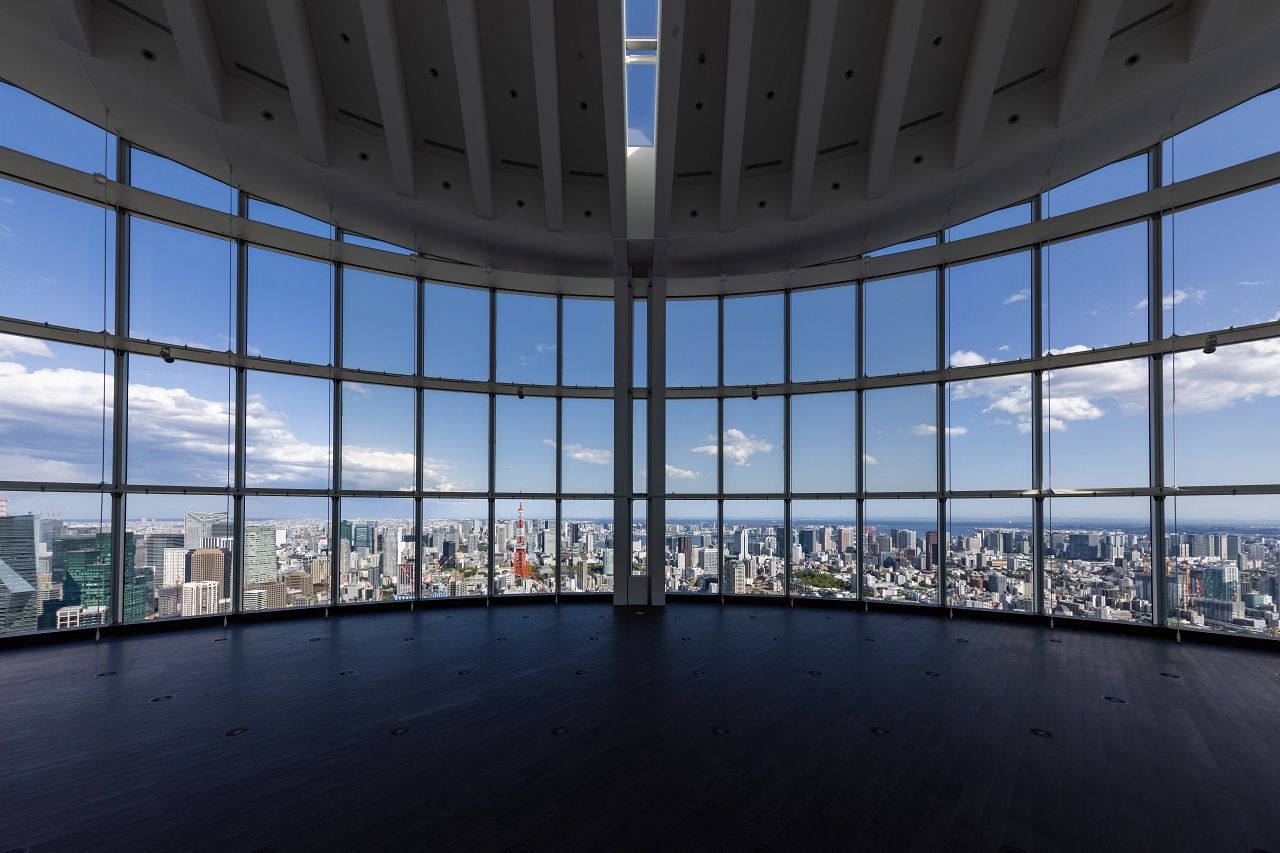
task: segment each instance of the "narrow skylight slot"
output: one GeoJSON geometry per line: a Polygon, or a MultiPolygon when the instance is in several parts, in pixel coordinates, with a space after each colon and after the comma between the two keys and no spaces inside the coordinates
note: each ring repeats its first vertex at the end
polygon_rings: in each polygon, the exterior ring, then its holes
{"type": "Polygon", "coordinates": [[[627,119],[627,144],[629,148],[654,146],[656,116],[656,71],[658,39],[658,0],[624,0],[627,119]]]}

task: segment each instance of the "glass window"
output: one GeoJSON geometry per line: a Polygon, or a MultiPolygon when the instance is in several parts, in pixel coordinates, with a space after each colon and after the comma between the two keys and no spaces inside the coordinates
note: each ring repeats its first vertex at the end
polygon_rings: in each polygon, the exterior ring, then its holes
{"type": "Polygon", "coordinates": [[[414,489],[415,439],[415,390],[408,388],[364,383],[342,382],[342,455],[341,488],[351,490],[402,491],[414,489]]]}
{"type": "Polygon", "coordinates": [[[109,210],[6,180],[0,180],[0,313],[15,318],[97,331],[114,331],[115,217],[109,210]]]}
{"type": "Polygon", "coordinates": [[[563,384],[569,386],[585,386],[608,387],[613,386],[614,366],[613,331],[614,327],[613,304],[612,299],[582,299],[566,298],[562,300],[563,318],[563,384]]]}
{"type": "Polygon", "coordinates": [[[666,532],[664,544],[665,587],[668,592],[718,594],[719,590],[722,552],[718,545],[718,503],[710,500],[668,500],[666,504],[666,532]]]}
{"type": "Polygon", "coordinates": [[[247,250],[247,350],[249,355],[326,365],[333,364],[333,288],[334,268],[331,264],[249,246],[247,250]]]}
{"type": "Polygon", "coordinates": [[[419,596],[423,598],[451,598],[487,595],[489,584],[489,504],[487,500],[422,500],[423,554],[419,596]]]}
{"type": "Polygon", "coordinates": [[[582,501],[566,500],[561,503],[561,523],[558,548],[560,571],[559,593],[612,593],[614,555],[613,548],[613,504],[611,500],[582,501]]]}
{"type": "Polygon", "coordinates": [[[557,370],[557,332],[556,328],[557,302],[556,297],[498,292],[497,297],[497,381],[501,382],[552,385],[556,384],[557,370]]]}
{"type": "Polygon", "coordinates": [[[233,483],[235,399],[234,371],[224,367],[180,361],[168,364],[159,358],[137,355],[129,355],[127,427],[127,481],[132,484],[230,487],[233,483]]]}
{"type": "MultiPolygon", "coordinates": [[[[774,493],[783,491],[785,458],[783,447],[784,414],[785,398],[781,396],[769,396],[753,400],[749,398],[729,398],[724,401],[723,470],[724,491],[742,493],[774,493]]],[[[709,444],[694,452],[712,452],[715,445],[709,444]]]]}
{"type": "Polygon", "coordinates": [[[1101,168],[1063,184],[1042,194],[1042,217],[1047,218],[1065,214],[1143,192],[1149,189],[1148,158],[1146,152],[1101,168]]]}
{"type": "Polygon", "coordinates": [[[648,321],[648,304],[646,299],[633,300],[633,387],[645,387],[648,383],[647,377],[648,337],[649,330],[648,321]]]}
{"type": "Polygon", "coordinates": [[[717,401],[712,399],[675,399],[666,402],[666,492],[671,493],[715,493],[718,489],[717,401]]]}
{"type": "Polygon", "coordinates": [[[251,196],[247,200],[247,215],[250,220],[256,221],[331,240],[334,236],[334,226],[286,207],[280,206],[251,196]]]}
{"type": "Polygon", "coordinates": [[[948,530],[946,560],[947,606],[1019,612],[1034,612],[1034,537],[1032,519],[1032,500],[995,499],[991,500],[950,500],[947,505],[948,530]]]}
{"type": "Polygon", "coordinates": [[[627,38],[656,38],[658,34],[658,0],[625,0],[624,6],[625,14],[625,33],[627,38]]]}
{"type": "Polygon", "coordinates": [[[342,234],[342,242],[397,254],[406,255],[415,255],[417,251],[386,242],[345,231],[342,234]]]}
{"type": "Polygon", "coordinates": [[[555,592],[556,530],[556,504],[554,500],[496,500],[495,505],[495,558],[494,595],[542,594],[555,592]]]}
{"type": "Polygon", "coordinates": [[[481,289],[461,287],[427,282],[424,291],[424,374],[433,377],[485,381],[490,378],[490,291],[481,289]]]}
{"type": "Polygon", "coordinates": [[[554,493],[556,486],[556,399],[548,397],[526,397],[522,399],[508,395],[497,395],[496,399],[495,474],[495,487],[498,492],[517,493],[541,492],[554,493]]]}
{"type": "Polygon", "coordinates": [[[413,567],[415,555],[414,505],[410,498],[351,498],[341,499],[341,524],[338,553],[338,575],[341,603],[351,603],[411,599],[413,588],[413,567]]]}
{"type": "Polygon", "coordinates": [[[864,253],[864,257],[879,257],[937,245],[937,234],[930,234],[864,253]]]}
{"type": "Polygon", "coordinates": [[[791,400],[791,490],[796,493],[817,492],[856,492],[856,392],[844,392],[792,395],[791,400]]]}
{"type": "Polygon", "coordinates": [[[648,572],[647,501],[641,500],[632,500],[631,549],[631,558],[627,576],[647,576],[648,572]]]}
{"type": "Polygon", "coordinates": [[[329,380],[250,370],[246,372],[246,423],[245,480],[247,485],[257,488],[329,488],[331,484],[332,408],[333,385],[329,380]]]}
{"type": "MultiPolygon", "coordinates": [[[[228,496],[163,495],[128,494],[125,501],[126,539],[124,562],[125,622],[131,622],[178,617],[205,616],[231,612],[235,580],[233,500],[228,496]]],[[[253,564],[257,577],[259,545],[257,537],[245,537],[256,555],[253,564]]],[[[109,560],[110,544],[106,542],[104,556],[109,560]]]]}
{"type": "Polygon", "coordinates": [[[979,216],[946,229],[943,236],[947,242],[960,240],[1027,224],[1032,221],[1032,202],[1024,202],[979,216]]]}
{"type": "Polygon", "coordinates": [[[1273,186],[1184,210],[1162,218],[1164,262],[1163,266],[1162,301],[1165,335],[1186,335],[1211,330],[1269,322],[1280,319],[1280,243],[1276,239],[1276,225],[1280,220],[1280,185],[1273,186]]]}
{"type": "Polygon", "coordinates": [[[946,443],[948,488],[952,490],[984,490],[1029,489],[1032,485],[1033,436],[1032,429],[1032,380],[1028,374],[968,380],[947,385],[946,443]]]}
{"type": "Polygon", "coordinates": [[[938,505],[935,500],[869,500],[864,503],[863,552],[863,597],[869,599],[922,604],[937,604],[938,535],[937,531],[938,505]]]}
{"type": "Polygon", "coordinates": [[[850,599],[856,596],[856,537],[857,525],[856,502],[851,500],[792,500],[792,537],[789,547],[789,557],[791,564],[791,593],[795,596],[835,599],[850,599]]]}
{"type": "Polygon", "coordinates": [[[1149,500],[1145,498],[1111,497],[1048,498],[1045,502],[1044,610],[1047,615],[1142,623],[1151,623],[1152,603],[1151,542],[1149,500]]]}
{"type": "Polygon", "coordinates": [[[1181,496],[1166,500],[1168,626],[1177,628],[1280,638],[1280,541],[1277,537],[1277,497],[1273,495],[1257,496],[1181,496]]]}
{"type": "Polygon", "coordinates": [[[174,161],[138,148],[130,148],[130,184],[135,187],[230,215],[237,211],[236,190],[227,184],[174,161]]]}
{"type": "Polygon", "coordinates": [[[490,399],[488,395],[426,389],[424,393],[423,459],[422,488],[426,491],[440,491],[487,492],[489,483],[489,409],[490,399]]]}
{"type": "Polygon", "coordinates": [[[567,398],[562,401],[562,417],[561,491],[565,493],[593,494],[612,494],[614,485],[613,476],[613,401],[609,399],[577,399],[567,398]]]}
{"type": "Polygon", "coordinates": [[[777,596],[785,595],[785,528],[783,518],[783,500],[726,500],[724,504],[724,534],[727,546],[723,571],[724,591],[725,595],[742,595],[747,594],[777,596]]]}
{"type": "Polygon", "coordinates": [[[416,356],[416,285],[413,279],[391,276],[348,267],[342,270],[342,308],[343,312],[342,367],[403,374],[413,373],[416,356]]]}
{"type": "Polygon", "coordinates": [[[1167,184],[1185,180],[1273,153],[1280,150],[1280,89],[1273,89],[1178,134],[1162,143],[1163,182],[1167,184]]]}
{"type": "Polygon", "coordinates": [[[869,492],[928,492],[937,489],[937,432],[936,385],[926,385],[873,389],[864,392],[864,456],[863,477],[864,489],[869,492]]]}
{"type": "Polygon", "coordinates": [[[947,267],[945,271],[948,363],[951,368],[1029,358],[1032,354],[1032,334],[1031,289],[1033,285],[1032,252],[1025,251],[947,267]]]}
{"type": "Polygon", "coordinates": [[[728,386],[781,383],[784,378],[784,296],[779,293],[759,296],[725,298],[724,306],[724,384],[728,386]]]}
{"type": "Polygon", "coordinates": [[[1275,424],[1280,423],[1280,339],[1272,339],[1220,347],[1210,355],[1197,350],[1166,355],[1164,383],[1166,468],[1165,481],[1170,484],[1190,486],[1201,485],[1262,484],[1280,482],[1280,456],[1273,452],[1275,424]]]}
{"type": "Polygon", "coordinates": [[[330,604],[331,564],[329,529],[330,500],[322,497],[269,497],[247,496],[244,501],[245,526],[244,549],[244,587],[242,593],[242,610],[247,611],[316,606],[330,604]]]}
{"type": "Polygon", "coordinates": [[[1042,273],[1045,286],[1045,325],[1048,352],[1072,352],[1144,341],[1148,338],[1148,224],[1145,221],[1049,245],[1042,252],[1042,273]]]}
{"type": "Polygon", "coordinates": [[[1055,370],[1045,372],[1043,396],[1046,464],[1045,482],[1052,489],[1146,486],[1149,482],[1148,365],[1144,358],[1055,370]]]}
{"type": "Polygon", "coordinates": [[[94,124],[7,83],[0,82],[0,114],[6,118],[0,125],[0,145],[84,172],[103,174],[115,180],[116,137],[94,124]]]}
{"type": "Polygon", "coordinates": [[[632,488],[635,493],[644,494],[648,492],[647,485],[647,452],[648,448],[647,433],[647,399],[633,399],[632,461],[633,469],[632,488]]]}
{"type": "Polygon", "coordinates": [[[112,481],[112,418],[114,398],[113,357],[110,352],[0,333],[0,442],[0,480],[99,483],[112,481]]]}
{"type": "Polygon", "coordinates": [[[805,382],[852,378],[856,375],[857,321],[856,290],[853,284],[839,286],[792,291],[790,312],[791,328],[791,382],[805,382]]]}
{"type": "Polygon", "coordinates": [[[667,386],[672,387],[705,387],[718,385],[718,301],[713,299],[667,300],[666,357],[667,386]]]}
{"type": "Polygon", "coordinates": [[[924,371],[937,369],[936,300],[936,271],[929,270],[902,276],[867,281],[864,285],[864,356],[865,374],[872,376],[924,371]]]}
{"type": "Polygon", "coordinates": [[[130,217],[130,291],[129,304],[131,337],[219,351],[235,350],[235,304],[236,248],[234,242],[136,217],[130,217]]]}
{"type": "Polygon", "coordinates": [[[631,147],[653,147],[655,138],[657,65],[653,62],[628,62],[626,66],[626,91],[628,128],[627,145],[631,147]]]}

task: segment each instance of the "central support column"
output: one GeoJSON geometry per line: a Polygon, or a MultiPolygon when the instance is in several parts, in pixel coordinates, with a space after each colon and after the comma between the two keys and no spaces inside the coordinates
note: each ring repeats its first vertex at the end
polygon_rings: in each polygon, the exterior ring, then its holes
{"type": "Polygon", "coordinates": [[[649,328],[647,338],[648,361],[647,446],[647,540],[648,604],[665,605],[665,404],[666,400],[665,369],[665,302],[667,285],[664,241],[655,242],[654,274],[650,281],[647,312],[649,328]]]}

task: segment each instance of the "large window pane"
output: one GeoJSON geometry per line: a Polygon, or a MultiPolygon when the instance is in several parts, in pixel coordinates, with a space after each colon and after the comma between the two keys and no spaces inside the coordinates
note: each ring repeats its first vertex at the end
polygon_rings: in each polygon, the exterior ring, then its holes
{"type": "Polygon", "coordinates": [[[561,528],[559,544],[560,593],[611,593],[613,589],[614,554],[613,547],[613,502],[608,500],[593,501],[562,501],[561,506],[561,528]]]}
{"type": "Polygon", "coordinates": [[[0,145],[84,172],[105,174],[114,180],[117,139],[96,125],[7,83],[0,82],[0,114],[5,118],[0,123],[0,145]]]}
{"type": "Polygon", "coordinates": [[[1147,498],[1107,497],[1048,498],[1045,503],[1044,607],[1046,614],[1116,621],[1150,623],[1153,593],[1151,567],[1151,543],[1149,502],[1147,498]]]}
{"type": "Polygon", "coordinates": [[[1033,443],[1031,401],[1033,385],[1030,376],[1023,374],[968,380],[947,385],[946,443],[948,488],[952,490],[984,490],[1029,489],[1032,485],[1033,443]]]}
{"type": "Polygon", "coordinates": [[[868,281],[864,285],[864,357],[865,373],[872,376],[914,372],[937,369],[936,313],[936,272],[929,270],[902,276],[868,281]]]}
{"type": "Polygon", "coordinates": [[[1101,168],[1054,188],[1042,194],[1042,214],[1045,218],[1061,215],[1146,191],[1149,187],[1147,154],[1143,153],[1101,168]]]}
{"type": "Polygon", "coordinates": [[[789,547],[792,574],[791,591],[796,596],[841,599],[853,598],[856,594],[856,502],[851,500],[837,501],[792,501],[792,540],[789,547]]]}
{"type": "Polygon", "coordinates": [[[246,371],[246,427],[245,476],[247,485],[259,488],[329,488],[331,482],[332,412],[331,405],[333,384],[328,380],[256,371],[246,371]]]}
{"type": "Polygon", "coordinates": [[[650,147],[654,145],[656,115],[656,63],[629,63],[625,66],[626,82],[627,126],[628,130],[627,143],[628,147],[650,147]]]}
{"type": "Polygon", "coordinates": [[[230,487],[233,483],[235,396],[233,371],[223,367],[178,361],[168,365],[160,358],[130,354],[127,420],[127,481],[133,484],[176,485],[230,487]]]}
{"type": "Polygon", "coordinates": [[[642,499],[632,500],[631,547],[631,557],[625,576],[647,576],[649,555],[648,551],[647,502],[642,499]]]}
{"type": "Polygon", "coordinates": [[[334,226],[286,207],[273,204],[264,200],[250,197],[247,201],[247,215],[248,219],[327,239],[334,239],[334,226]]]}
{"type": "Polygon", "coordinates": [[[341,525],[337,552],[341,603],[358,603],[412,598],[414,551],[416,536],[413,525],[414,509],[412,499],[389,498],[343,498],[341,502],[341,525]]]}
{"type": "Polygon", "coordinates": [[[725,298],[724,303],[724,384],[729,386],[779,383],[783,381],[784,365],[784,296],[779,293],[759,296],[725,298]]]}
{"type": "Polygon", "coordinates": [[[716,501],[702,500],[668,500],[666,504],[666,531],[664,546],[665,587],[668,592],[718,594],[722,553],[718,543],[718,505],[716,501]]]}
{"type": "MultiPolygon", "coordinates": [[[[0,515],[0,559],[9,569],[0,580],[0,635],[105,624],[111,620],[110,600],[111,496],[103,493],[3,492],[0,499],[7,512],[0,515]]],[[[128,589],[136,595],[136,584],[128,589]]]]}
{"type": "Polygon", "coordinates": [[[647,363],[648,351],[648,303],[646,299],[641,299],[633,301],[633,377],[632,381],[634,387],[645,387],[648,383],[648,367],[647,363]]]}
{"type": "Polygon", "coordinates": [[[561,489],[562,493],[599,494],[613,494],[613,401],[606,399],[575,399],[567,398],[562,401],[562,420],[561,489]]]}
{"type": "Polygon", "coordinates": [[[115,217],[109,210],[0,178],[0,282],[0,312],[9,317],[97,331],[114,331],[115,217]]]}
{"type": "Polygon", "coordinates": [[[671,493],[715,493],[718,489],[717,400],[668,400],[666,404],[666,492],[671,493]]]}
{"type": "Polygon", "coordinates": [[[228,214],[234,214],[237,208],[235,188],[174,161],[133,147],[130,151],[130,184],[145,190],[228,214]]]}
{"type": "Polygon", "coordinates": [[[341,487],[346,490],[405,491],[414,488],[415,440],[415,405],[413,389],[364,383],[344,382],[342,386],[342,458],[341,487]]]}
{"type": "Polygon", "coordinates": [[[955,607],[1022,612],[1034,612],[1034,583],[1032,502],[1027,500],[952,500],[947,503],[948,534],[946,560],[947,584],[947,605],[955,607]]]}
{"type": "Polygon", "coordinates": [[[791,295],[791,382],[801,382],[853,378],[856,372],[857,323],[856,290],[853,284],[795,291],[791,295]]]}
{"type": "Polygon", "coordinates": [[[950,266],[946,270],[947,349],[949,366],[958,367],[1028,358],[1032,355],[1032,315],[1031,310],[1032,254],[1029,250],[969,263],[950,266]]]}
{"type": "Polygon", "coordinates": [[[1068,352],[1140,342],[1148,338],[1148,226],[1146,221],[1049,245],[1042,253],[1042,272],[1045,290],[1044,324],[1047,349],[1052,352],[1068,352]]]}
{"type": "Polygon", "coordinates": [[[567,298],[562,301],[563,319],[563,384],[570,386],[586,386],[607,387],[613,385],[614,363],[613,334],[614,324],[612,299],[579,299],[567,298]]]}
{"type": "Polygon", "coordinates": [[[1280,220],[1280,184],[1178,212],[1162,219],[1164,262],[1163,266],[1162,301],[1165,335],[1186,335],[1211,330],[1274,321],[1280,314],[1280,241],[1276,241],[1276,227],[1280,220]]]}
{"type": "Polygon", "coordinates": [[[242,610],[247,611],[314,606],[330,603],[331,569],[329,527],[330,502],[327,498],[271,497],[247,496],[244,502],[245,526],[242,610]]]}
{"type": "Polygon", "coordinates": [[[785,528],[783,518],[783,502],[778,500],[731,500],[724,502],[724,534],[727,546],[724,567],[724,593],[730,595],[748,594],[778,596],[785,595],[785,528]]]}
{"type": "Polygon", "coordinates": [[[863,550],[863,598],[924,604],[938,604],[937,573],[938,560],[937,501],[917,500],[880,501],[870,500],[864,503],[863,550]]]}
{"type": "Polygon", "coordinates": [[[112,480],[113,355],[108,351],[85,348],[0,333],[0,480],[101,483],[112,480]]]}
{"type": "Polygon", "coordinates": [[[557,343],[556,314],[556,301],[555,297],[508,293],[497,293],[496,322],[497,381],[502,382],[550,385],[556,384],[557,343]]]}
{"type": "Polygon", "coordinates": [[[856,392],[794,394],[791,399],[791,491],[796,493],[815,492],[852,492],[856,490],[856,392]]]}
{"type": "Polygon", "coordinates": [[[132,337],[226,352],[235,348],[235,293],[236,259],[235,244],[230,241],[136,217],[130,217],[130,260],[129,333],[132,337]]]}
{"type": "Polygon", "coordinates": [[[347,267],[342,272],[342,298],[343,308],[342,367],[396,373],[413,373],[416,356],[416,311],[415,280],[385,275],[347,267]]]}
{"type": "Polygon", "coordinates": [[[1032,206],[1029,201],[979,216],[946,229],[944,239],[948,242],[960,240],[1027,224],[1032,221],[1032,206]]]}
{"type": "Polygon", "coordinates": [[[1149,483],[1148,364],[1144,358],[1048,371],[1044,376],[1045,481],[1050,488],[1142,487],[1149,483]]]}
{"type": "MultiPolygon", "coordinates": [[[[723,472],[725,492],[748,493],[774,493],[783,491],[785,457],[783,449],[783,429],[785,398],[781,396],[770,396],[753,400],[749,398],[729,398],[724,401],[723,472]]],[[[711,445],[707,445],[694,452],[710,452],[711,445]]]]}
{"type": "Polygon", "coordinates": [[[554,492],[556,480],[555,399],[547,397],[527,397],[522,399],[508,395],[500,395],[496,398],[495,473],[496,491],[509,493],[554,492]]]}
{"type": "Polygon", "coordinates": [[[529,501],[497,500],[495,504],[495,560],[494,595],[510,595],[551,593],[555,591],[556,506],[554,500],[533,500],[529,501]]]}
{"type": "Polygon", "coordinates": [[[666,302],[666,384],[670,387],[705,387],[718,385],[718,303],[715,299],[672,300],[666,302]]]}
{"type": "Polygon", "coordinates": [[[326,365],[333,364],[333,288],[334,268],[331,264],[248,246],[247,253],[247,350],[249,355],[326,365]]]}
{"type": "Polygon", "coordinates": [[[1273,89],[1178,134],[1162,143],[1162,167],[1164,184],[1181,181],[1280,151],[1280,89],[1273,89]]]}
{"type": "Polygon", "coordinates": [[[422,578],[419,596],[425,598],[450,598],[486,595],[488,590],[489,560],[488,500],[424,500],[422,504],[423,542],[422,578]]]}
{"type": "MultiPolygon", "coordinates": [[[[220,614],[231,611],[234,585],[234,526],[233,501],[228,496],[164,495],[127,494],[125,506],[126,529],[133,542],[126,541],[124,588],[126,622],[220,614]]],[[[255,574],[257,578],[259,543],[256,535],[245,539],[253,545],[255,574]]]]}
{"type": "Polygon", "coordinates": [[[423,403],[424,427],[423,431],[424,451],[422,481],[424,491],[488,492],[489,444],[489,395],[433,390],[425,390],[423,403]]]}
{"type": "Polygon", "coordinates": [[[632,487],[635,493],[644,494],[648,492],[647,484],[648,464],[647,399],[634,399],[632,409],[633,415],[632,438],[632,464],[633,468],[632,487]]]}
{"type": "Polygon", "coordinates": [[[1257,496],[1184,496],[1166,500],[1168,623],[1171,627],[1280,638],[1280,551],[1276,520],[1280,515],[1280,499],[1273,495],[1257,496]]]}
{"type": "Polygon", "coordinates": [[[864,489],[869,492],[925,492],[937,489],[937,434],[936,385],[921,385],[895,388],[872,389],[864,392],[864,443],[863,476],[864,489]]]}
{"type": "Polygon", "coordinates": [[[486,290],[453,286],[427,282],[424,291],[424,368],[426,376],[483,381],[489,379],[489,362],[490,292],[486,290]]]}

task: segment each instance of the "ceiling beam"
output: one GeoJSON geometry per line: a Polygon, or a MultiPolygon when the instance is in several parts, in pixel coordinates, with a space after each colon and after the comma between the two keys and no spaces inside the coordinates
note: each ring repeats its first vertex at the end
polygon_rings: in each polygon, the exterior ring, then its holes
{"type": "Polygon", "coordinates": [[[530,27],[538,120],[540,152],[546,226],[549,231],[559,232],[563,230],[563,199],[559,105],[554,0],[529,0],[530,27]]]}
{"type": "Polygon", "coordinates": [[[838,7],[838,0],[810,0],[799,98],[793,142],[790,217],[793,221],[809,216],[817,150],[838,7]]]}
{"type": "Polygon", "coordinates": [[[740,192],[745,126],[749,90],[750,62],[756,4],[755,0],[732,0],[729,16],[725,84],[725,97],[720,175],[719,228],[721,232],[731,232],[736,229],[740,192]]]}
{"type": "Polygon", "coordinates": [[[56,33],[62,40],[81,52],[92,55],[93,35],[92,8],[90,0],[49,0],[45,5],[56,33]]]}
{"type": "Polygon", "coordinates": [[[1069,122],[1084,112],[1116,22],[1121,0],[1081,0],[1076,12],[1059,73],[1058,108],[1057,120],[1059,125],[1069,122]]]}
{"type": "Polygon", "coordinates": [[[405,198],[416,198],[415,162],[412,125],[403,68],[395,13],[392,0],[360,0],[361,11],[395,191],[405,198]]]}
{"type": "Polygon", "coordinates": [[[465,139],[475,215],[487,219],[492,218],[493,210],[491,161],[481,56],[475,0],[448,0],[448,13],[465,139]]]}
{"type": "Polygon", "coordinates": [[[924,0],[894,0],[889,17],[873,115],[867,178],[867,199],[876,198],[884,194],[888,186],[921,23],[924,0]]]}
{"type": "Polygon", "coordinates": [[[321,166],[328,166],[328,149],[327,113],[316,59],[305,9],[301,0],[268,0],[268,11],[280,59],[284,70],[305,156],[311,162],[321,166]]]}
{"type": "Polygon", "coordinates": [[[625,78],[624,67],[624,36],[621,5],[617,0],[597,0],[597,10],[602,81],[602,117],[604,122],[610,210],[611,233],[614,238],[625,238],[627,231],[625,78]]]}
{"type": "Polygon", "coordinates": [[[1237,6],[1236,0],[1192,0],[1187,16],[1188,24],[1187,60],[1192,61],[1224,43],[1227,39],[1232,18],[1237,6]]]}
{"type": "Polygon", "coordinates": [[[655,144],[654,238],[668,237],[670,231],[680,86],[680,77],[682,61],[685,0],[663,0],[659,20],[659,28],[655,144]]]}
{"type": "Polygon", "coordinates": [[[164,8],[186,77],[198,109],[207,116],[222,122],[224,116],[223,83],[223,68],[205,0],[164,0],[164,8]]]}
{"type": "Polygon", "coordinates": [[[970,46],[967,64],[960,92],[955,122],[953,169],[963,169],[977,160],[982,134],[987,123],[993,92],[1002,63],[1017,6],[1017,0],[982,0],[970,46]]]}

